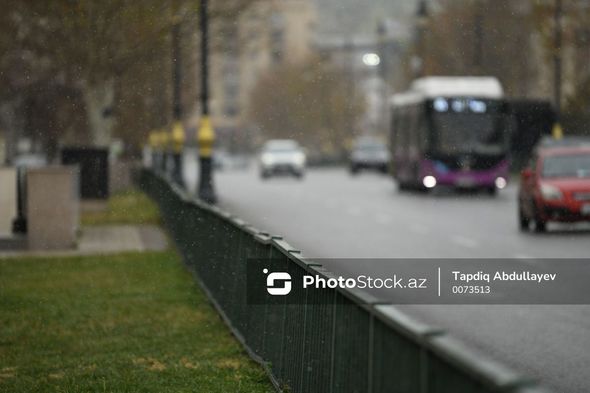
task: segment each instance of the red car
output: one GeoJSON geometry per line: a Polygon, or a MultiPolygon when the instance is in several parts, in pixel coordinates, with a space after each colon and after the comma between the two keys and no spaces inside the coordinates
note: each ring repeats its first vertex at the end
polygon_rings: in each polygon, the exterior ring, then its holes
{"type": "Polygon", "coordinates": [[[519,195],[519,222],[521,230],[528,230],[532,221],[537,232],[544,232],[548,221],[569,222],[590,221],[590,146],[556,146],[554,147],[542,147],[536,151],[531,160],[528,167],[522,171],[519,195]]]}

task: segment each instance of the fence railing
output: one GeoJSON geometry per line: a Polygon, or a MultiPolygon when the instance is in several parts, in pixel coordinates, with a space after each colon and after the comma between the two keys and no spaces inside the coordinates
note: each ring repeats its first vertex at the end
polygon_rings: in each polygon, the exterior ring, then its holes
{"type": "Polygon", "coordinates": [[[201,203],[162,177],[144,169],[139,176],[140,186],[160,207],[164,223],[185,261],[225,321],[253,358],[264,366],[276,387],[282,391],[330,393],[354,392],[363,393],[486,393],[490,392],[535,393],[546,392],[506,367],[483,358],[440,330],[417,322],[391,305],[381,302],[367,294],[356,290],[293,288],[289,296],[298,296],[296,304],[285,302],[285,297],[276,296],[264,304],[249,304],[246,300],[246,260],[251,259],[267,259],[270,271],[286,271],[295,279],[306,274],[330,277],[330,273],[318,265],[302,259],[300,251],[293,248],[281,238],[260,231],[216,207],[201,203]]]}

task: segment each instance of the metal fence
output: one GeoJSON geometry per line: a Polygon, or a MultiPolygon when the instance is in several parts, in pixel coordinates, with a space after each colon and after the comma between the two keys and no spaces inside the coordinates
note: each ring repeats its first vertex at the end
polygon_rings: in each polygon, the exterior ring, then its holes
{"type": "Polygon", "coordinates": [[[285,392],[339,393],[343,392],[372,393],[484,393],[491,392],[536,393],[546,392],[512,371],[473,352],[441,330],[419,323],[390,305],[379,301],[362,292],[353,290],[293,288],[290,295],[299,297],[297,305],[285,302],[285,297],[275,297],[266,304],[247,304],[246,299],[246,260],[253,258],[268,258],[270,271],[287,271],[294,278],[305,274],[331,276],[324,268],[301,258],[301,254],[282,239],[260,231],[216,207],[201,203],[162,177],[144,169],[139,176],[140,187],[160,206],[164,223],[187,264],[225,321],[253,358],[264,366],[276,387],[285,392]]]}

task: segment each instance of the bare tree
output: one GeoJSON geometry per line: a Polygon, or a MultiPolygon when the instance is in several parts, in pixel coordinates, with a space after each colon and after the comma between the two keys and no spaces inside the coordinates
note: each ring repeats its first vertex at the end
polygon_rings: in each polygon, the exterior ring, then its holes
{"type": "MultiPolygon", "coordinates": [[[[530,60],[535,57],[534,46],[533,26],[530,7],[524,7],[525,2],[516,2],[508,0],[440,0],[437,8],[431,11],[423,36],[421,59],[424,75],[491,75],[499,78],[510,96],[527,96],[533,93],[534,84],[539,72],[537,63],[530,60]]],[[[409,54],[416,57],[416,48],[409,54]]],[[[411,66],[408,61],[407,67],[411,66]]]]}
{"type": "Polygon", "coordinates": [[[363,111],[364,103],[358,95],[352,95],[348,86],[346,73],[332,66],[314,59],[302,64],[284,64],[262,77],[252,92],[249,113],[250,120],[261,128],[264,136],[268,138],[295,138],[319,153],[342,153],[353,136],[351,132],[363,111]]]}
{"type": "MultiPolygon", "coordinates": [[[[196,54],[198,1],[174,0],[163,2],[156,0],[135,1],[125,0],[80,0],[24,1],[8,0],[4,11],[0,16],[0,80],[5,88],[0,93],[0,100],[15,102],[14,95],[37,94],[39,99],[43,98],[38,92],[58,86],[79,91],[78,98],[85,113],[84,122],[93,143],[99,145],[108,144],[114,132],[137,142],[147,129],[160,126],[170,121],[171,103],[170,94],[171,70],[170,32],[174,24],[181,23],[183,31],[182,49],[185,54],[182,66],[187,68],[183,85],[186,100],[196,101],[197,77],[196,54]]],[[[215,6],[215,16],[226,20],[251,0],[231,0],[224,3],[223,7],[215,6]]],[[[37,112],[38,118],[46,114],[37,112]]],[[[59,95],[54,99],[61,100],[59,95]]]]}

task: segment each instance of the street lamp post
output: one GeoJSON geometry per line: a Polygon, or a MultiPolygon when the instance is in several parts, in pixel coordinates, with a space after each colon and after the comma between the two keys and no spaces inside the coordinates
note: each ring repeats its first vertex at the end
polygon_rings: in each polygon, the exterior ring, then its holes
{"type": "Polygon", "coordinates": [[[554,99],[555,107],[558,118],[559,118],[561,110],[561,96],[562,94],[561,89],[562,67],[561,51],[562,41],[562,19],[563,9],[561,0],[555,0],[554,19],[554,92],[554,99]]]}
{"type": "Polygon", "coordinates": [[[483,27],[484,19],[484,14],[483,5],[481,0],[480,0],[475,3],[474,28],[474,45],[473,64],[474,68],[478,73],[482,74],[483,70],[483,61],[484,43],[483,45],[484,37],[484,31],[483,27]]]}
{"type": "Polygon", "coordinates": [[[425,75],[425,62],[426,58],[425,47],[425,35],[428,22],[429,15],[428,10],[428,5],[426,0],[421,0],[418,6],[416,15],[417,19],[417,55],[414,72],[416,77],[421,77],[425,75]]]}
{"type": "Polygon", "coordinates": [[[163,176],[168,176],[169,172],[168,170],[169,166],[168,154],[169,146],[169,137],[168,133],[165,129],[159,130],[160,159],[160,171],[163,176]]]}
{"type": "Polygon", "coordinates": [[[380,109],[379,111],[381,115],[380,120],[380,128],[385,131],[389,122],[388,98],[389,94],[389,84],[390,80],[389,76],[390,54],[389,55],[390,48],[388,44],[388,31],[386,22],[384,19],[379,25],[377,29],[378,41],[378,47],[380,59],[379,67],[380,85],[380,109]]]}
{"type": "Polygon", "coordinates": [[[157,152],[158,147],[159,139],[156,131],[154,130],[149,133],[148,143],[150,155],[149,161],[150,163],[149,168],[153,170],[153,171],[157,171],[159,167],[158,158],[158,150],[157,152]]]}
{"type": "Polygon", "coordinates": [[[213,146],[215,139],[215,134],[209,118],[209,87],[208,46],[208,0],[200,0],[200,21],[201,43],[201,114],[200,125],[197,136],[200,164],[200,173],[198,189],[198,197],[202,200],[211,204],[216,203],[217,199],[214,189],[212,171],[212,160],[213,146]]]}
{"type": "Polygon", "coordinates": [[[554,100],[556,115],[556,119],[552,131],[552,136],[556,139],[561,139],[563,136],[563,130],[561,126],[561,117],[562,85],[562,33],[563,25],[562,27],[563,7],[562,0],[555,0],[554,17],[554,51],[553,55],[554,65],[554,100]]]}
{"type": "Polygon", "coordinates": [[[184,185],[182,173],[182,154],[185,136],[182,119],[181,84],[182,74],[182,70],[180,42],[181,26],[179,21],[175,21],[172,30],[172,55],[173,65],[172,69],[173,87],[173,117],[174,119],[172,129],[170,147],[173,167],[172,172],[172,178],[178,185],[184,185]]]}

